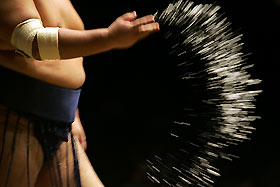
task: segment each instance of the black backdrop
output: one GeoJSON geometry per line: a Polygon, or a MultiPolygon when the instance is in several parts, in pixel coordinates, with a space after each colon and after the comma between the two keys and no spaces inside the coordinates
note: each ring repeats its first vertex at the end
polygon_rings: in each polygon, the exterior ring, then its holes
{"type": "MultiPolygon", "coordinates": [[[[137,168],[150,153],[165,145],[163,134],[166,126],[172,119],[175,107],[174,102],[177,95],[172,83],[171,67],[165,63],[167,59],[163,58],[165,52],[160,50],[160,43],[155,44],[152,37],[139,43],[130,49],[119,51],[112,51],[85,58],[84,64],[87,76],[79,104],[81,120],[85,128],[88,142],[87,153],[98,175],[106,186],[135,186],[146,183],[137,168]]],[[[253,77],[263,79],[260,88],[265,91],[257,98],[257,113],[263,118],[253,123],[258,130],[251,136],[252,140],[241,145],[239,151],[241,158],[230,163],[222,171],[222,176],[217,181],[216,186],[235,186],[258,186],[265,187],[280,186],[280,173],[278,169],[280,165],[278,149],[278,105],[278,70],[276,66],[279,62],[280,44],[279,46],[280,2],[276,0],[255,1],[229,0],[217,0],[217,4],[222,6],[222,10],[226,12],[226,16],[233,22],[233,27],[244,34],[245,52],[252,53],[249,60],[256,64],[252,73],[253,77]]],[[[83,20],[87,29],[107,27],[119,16],[126,12],[136,10],[139,17],[153,13],[157,10],[167,6],[170,0],[136,0],[129,2],[121,0],[117,1],[83,1],[71,0],[83,20]]],[[[204,0],[196,2],[212,2],[204,0]]]]}

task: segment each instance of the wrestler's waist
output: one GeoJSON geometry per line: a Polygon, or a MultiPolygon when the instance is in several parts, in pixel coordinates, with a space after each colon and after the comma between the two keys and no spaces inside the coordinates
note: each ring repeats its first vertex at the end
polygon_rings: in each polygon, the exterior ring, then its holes
{"type": "Polygon", "coordinates": [[[75,114],[78,104],[81,89],[74,90],[55,86],[27,76],[10,70],[0,66],[0,84],[1,88],[0,95],[0,104],[10,108],[24,113],[33,115],[50,120],[66,123],[70,123],[74,121],[75,114]]]}

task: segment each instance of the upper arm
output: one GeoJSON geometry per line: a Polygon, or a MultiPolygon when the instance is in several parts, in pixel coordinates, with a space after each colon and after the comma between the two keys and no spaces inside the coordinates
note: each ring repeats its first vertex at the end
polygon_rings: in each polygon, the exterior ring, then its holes
{"type": "Polygon", "coordinates": [[[10,44],[11,36],[14,29],[18,24],[28,19],[32,18],[36,18],[40,19],[40,16],[37,10],[33,0],[0,0],[1,5],[0,6],[0,26],[1,24],[0,31],[0,40],[6,41],[9,45],[10,44]]]}

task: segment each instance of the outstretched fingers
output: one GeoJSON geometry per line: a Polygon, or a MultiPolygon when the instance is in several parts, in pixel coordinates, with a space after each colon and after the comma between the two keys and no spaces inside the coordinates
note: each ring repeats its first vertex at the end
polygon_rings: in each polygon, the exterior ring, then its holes
{"type": "Polygon", "coordinates": [[[137,19],[132,22],[133,26],[136,26],[143,25],[155,22],[154,17],[153,15],[148,15],[137,19]]]}
{"type": "Polygon", "coordinates": [[[153,22],[153,23],[146,24],[137,26],[135,29],[137,30],[138,36],[138,40],[141,40],[147,37],[151,34],[155,32],[159,31],[159,24],[157,22],[153,22]]]}
{"type": "Polygon", "coordinates": [[[151,23],[143,25],[139,25],[138,27],[138,31],[142,33],[150,32],[154,32],[159,30],[159,24],[156,22],[152,22],[154,23],[151,23]]]}
{"type": "Polygon", "coordinates": [[[141,38],[146,36],[154,32],[159,31],[159,25],[156,21],[155,23],[154,16],[152,15],[148,15],[135,20],[132,23],[134,28],[139,32],[141,36],[140,36],[141,38]]]}

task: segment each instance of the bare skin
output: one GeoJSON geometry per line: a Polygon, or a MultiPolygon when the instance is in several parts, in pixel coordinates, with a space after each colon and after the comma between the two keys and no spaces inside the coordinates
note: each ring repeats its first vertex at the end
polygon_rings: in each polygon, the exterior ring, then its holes
{"type": "Polygon", "coordinates": [[[85,77],[83,66],[83,60],[82,55],[78,58],[59,61],[37,61],[33,59],[27,59],[19,55],[14,53],[15,48],[10,43],[10,39],[13,27],[22,21],[31,18],[41,18],[45,26],[59,26],[62,28],[66,28],[78,30],[83,30],[84,28],[83,23],[71,4],[69,0],[64,0],[60,1],[56,0],[51,0],[47,1],[41,0],[18,0],[1,0],[0,13],[1,17],[0,22],[3,25],[7,25],[6,27],[1,27],[0,32],[1,37],[0,48],[0,64],[15,71],[20,72],[41,80],[58,86],[75,89],[79,87],[84,83],[85,77]],[[30,9],[30,11],[26,11],[26,9],[30,9]],[[15,6],[19,4],[19,7],[15,6]],[[8,21],[8,24],[4,23],[8,21]],[[54,1],[56,2],[49,2],[54,1]]]}
{"type": "MultiPolygon", "coordinates": [[[[138,19],[135,12],[128,13],[118,18],[107,28],[88,30],[85,31],[81,20],[72,6],[69,0],[18,0],[1,0],[0,13],[0,24],[3,26],[0,30],[0,63],[1,65],[30,76],[50,83],[56,85],[69,88],[75,88],[79,87],[83,84],[85,77],[82,62],[82,57],[96,54],[114,49],[122,49],[130,47],[140,40],[159,29],[159,25],[154,21],[153,16],[146,16],[138,19]],[[44,26],[49,27],[60,27],[59,32],[59,43],[60,55],[63,60],[55,61],[37,61],[33,59],[26,59],[14,53],[15,48],[10,44],[10,40],[12,32],[16,25],[29,18],[37,18],[42,19],[44,26]]],[[[34,56],[38,56],[35,45],[34,56]]]]}
{"type": "MultiPolygon", "coordinates": [[[[85,74],[83,66],[83,57],[100,53],[114,49],[123,49],[131,47],[137,42],[154,32],[159,30],[159,26],[151,15],[140,18],[137,18],[136,12],[127,13],[116,19],[108,28],[104,28],[89,30],[84,30],[84,26],[82,21],[69,0],[1,0],[0,11],[0,65],[13,70],[57,86],[74,89],[81,87],[85,80],[85,74]],[[41,19],[45,27],[60,27],[59,32],[59,49],[62,60],[41,61],[38,51],[36,40],[33,43],[33,55],[36,59],[28,58],[28,59],[14,52],[16,49],[10,42],[11,35],[16,25],[30,18],[36,18],[41,19]]],[[[103,185],[95,172],[84,151],[86,148],[86,137],[77,111],[76,117],[72,126],[73,132],[77,140],[81,179],[83,186],[87,186],[94,187],[103,185]]],[[[43,163],[43,155],[39,144],[31,132],[33,146],[31,146],[30,157],[34,157],[36,162],[32,163],[33,167],[29,169],[32,177],[31,181],[31,186],[50,186],[49,169],[46,163],[43,163]]],[[[25,186],[26,179],[25,175],[17,175],[14,172],[14,180],[9,181],[9,185],[14,186],[25,186]]],[[[65,150],[68,146],[71,150],[70,142],[62,144],[58,152],[60,162],[65,162],[65,150]]],[[[22,130],[22,134],[18,137],[17,141],[21,142],[25,142],[27,125],[24,121],[21,126],[22,130]]],[[[17,161],[17,168],[25,171],[26,161],[25,157],[21,157],[17,161]]],[[[12,130],[7,135],[6,146],[11,146],[12,134],[12,130]]],[[[0,177],[4,176],[5,166],[1,166],[0,177]]],[[[22,152],[16,150],[15,157],[22,154],[22,152]]],[[[7,154],[3,159],[9,159],[9,155],[7,154]]],[[[62,177],[65,178],[66,174],[62,172],[62,177]]],[[[19,148],[27,146],[19,144],[19,148]]],[[[0,123],[0,132],[3,131],[2,127],[0,123]]],[[[73,182],[73,172],[70,176],[73,182]]]]}

